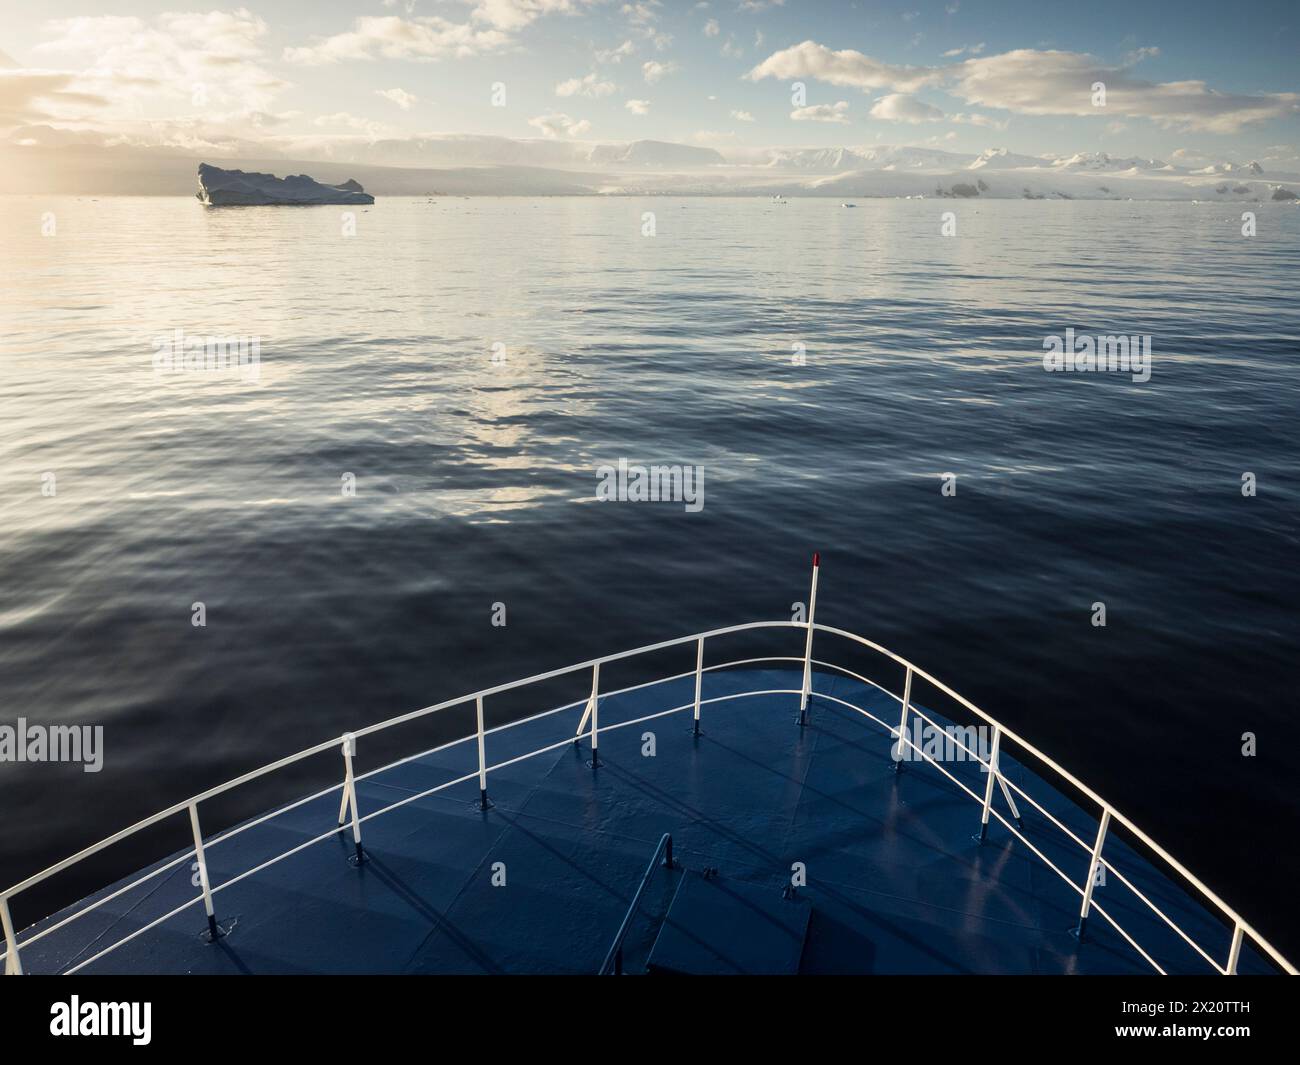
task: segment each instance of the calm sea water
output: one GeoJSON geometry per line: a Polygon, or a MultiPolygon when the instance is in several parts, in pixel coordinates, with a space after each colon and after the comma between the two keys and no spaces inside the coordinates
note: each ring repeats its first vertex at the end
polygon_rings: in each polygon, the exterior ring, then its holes
{"type": "MultiPolygon", "coordinates": [[[[1242,238],[1239,208],[1138,203],[818,201],[663,199],[391,199],[357,212],[355,236],[342,235],[341,208],[205,210],[189,199],[0,199],[0,718],[105,727],[105,769],[94,775],[68,765],[0,765],[0,879],[8,884],[171,802],[344,730],[514,677],[713,626],[788,615],[805,596],[810,552],[824,552],[818,619],[863,633],[918,661],[1074,769],[1292,953],[1300,810],[1295,759],[1297,604],[1300,211],[1264,204],[1254,239],[1242,238]],[[1044,373],[1042,339],[1066,329],[1152,335],[1153,377],[1044,373]],[[596,467],[619,460],[703,465],[705,506],[595,502],[596,467]],[[175,331],[260,338],[260,378],[154,372],[152,339],[175,331]],[[958,236],[939,236],[939,212],[957,211],[958,236]],[[1257,734],[1258,756],[1242,757],[1242,733],[1257,734]],[[1245,471],[1259,478],[1256,498],[1240,492],[1245,471]],[[957,495],[941,494],[942,473],[957,473],[957,495]],[[1106,603],[1107,627],[1092,625],[1093,603],[1106,603]],[[493,603],[505,603],[507,625],[492,626],[493,603]]],[[[180,819],[167,836],[118,848],[115,864],[67,876],[18,907],[23,920],[186,841],[180,819]]],[[[337,775],[336,759],[212,812],[229,820],[337,775]]]]}

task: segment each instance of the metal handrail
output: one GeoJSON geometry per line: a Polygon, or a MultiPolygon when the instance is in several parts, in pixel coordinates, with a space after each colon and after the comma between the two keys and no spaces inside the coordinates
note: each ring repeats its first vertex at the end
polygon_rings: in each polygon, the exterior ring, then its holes
{"type": "MultiPolygon", "coordinates": [[[[910,675],[920,676],[993,727],[997,736],[1012,742],[1046,766],[1098,805],[1103,819],[1120,823],[1234,924],[1234,942],[1246,935],[1291,975],[1300,975],[1299,971],[1289,962],[1231,907],[1145,832],[1108,802],[1053,759],[931,674],[884,647],[859,635],[838,628],[816,624],[817,629],[845,638],[885,655],[905,667],[910,675]]],[[[1103,829],[1099,833],[1094,868],[1089,870],[1089,883],[1097,862],[1105,862],[1100,857],[1100,843],[1106,834],[1103,829]]]]}
{"type": "MultiPolygon", "coordinates": [[[[481,799],[486,809],[489,772],[567,745],[582,736],[588,718],[595,765],[599,734],[628,724],[598,725],[598,702],[611,696],[686,677],[695,677],[694,701],[637,720],[641,721],[691,709],[698,729],[701,704],[767,694],[799,694],[802,722],[810,694],[843,704],[877,722],[899,738],[899,751],[908,746],[982,804],[981,839],[990,817],[996,818],[1083,897],[1078,933],[1082,936],[1090,912],[1099,912],[1157,971],[1164,972],[1091,897],[1091,882],[1098,865],[1118,872],[1101,853],[1109,823],[1119,823],[1153,852],[1234,926],[1227,963],[1220,966],[1148,898],[1130,887],[1141,900],[1223,974],[1233,974],[1246,936],[1287,974],[1300,975],[1294,966],[1230,906],[1126,817],[1043,752],[926,671],[894,652],[854,633],[814,621],[818,559],[814,556],[813,590],[808,621],[759,621],[717,628],[612,654],[495,686],[393,717],[299,751],[179,802],[104,839],[0,892],[0,926],[5,942],[5,973],[22,973],[19,950],[150,879],[193,857],[197,859],[201,894],[75,966],[74,972],[201,900],[213,935],[221,934],[214,916],[214,894],[350,826],[357,863],[365,861],[360,825],[381,814],[454,785],[478,778],[481,799]],[[1085,887],[1074,883],[992,806],[993,780],[998,780],[1014,814],[1014,803],[998,765],[997,746],[987,762],[970,752],[989,773],[985,796],[977,796],[907,738],[908,713],[922,713],[910,704],[913,677],[921,677],[994,728],[994,745],[1010,742],[1043,764],[1100,806],[1101,826],[1095,841],[1083,847],[1093,853],[1085,887]],[[198,808],[201,802],[341,744],[345,768],[343,781],[205,841],[209,848],[286,811],[341,789],[342,799],[337,826],[217,886],[209,885],[198,808]],[[193,831],[195,847],[19,943],[8,902],[22,892],[139,831],[184,811],[193,831]],[[476,732],[357,776],[351,767],[357,739],[470,701],[476,703],[476,732]],[[478,740],[478,770],[361,816],[356,799],[356,781],[473,739],[478,740]],[[590,696],[490,729],[484,729],[481,707],[483,698],[591,668],[594,679],[590,696]],[[577,736],[489,767],[486,760],[484,737],[587,703],[577,736]],[[701,674],[752,662],[801,661],[803,672],[801,689],[777,689],[700,699],[701,674]],[[774,656],[703,666],[704,641],[730,634],[769,628],[797,629],[807,632],[803,657],[774,656]],[[811,658],[814,632],[838,636],[882,654],[906,669],[903,697],[843,667],[811,658]],[[609,692],[598,691],[601,665],[692,643],[698,644],[695,670],[609,692]],[[864,681],[901,704],[903,713],[897,726],[889,725],[856,705],[810,690],[810,669],[815,662],[864,681]]],[[[1075,844],[1083,842],[1066,830],[1075,844]]]]}
{"type": "MultiPolygon", "coordinates": [[[[789,621],[761,621],[729,626],[657,643],[560,668],[444,701],[358,729],[307,748],[180,801],[107,837],[100,841],[0,892],[0,899],[9,899],[98,852],[195,804],[200,803],[283,768],[336,747],[348,736],[357,739],[456,706],[607,663],[678,646],[697,640],[762,628],[805,628],[804,623],[789,621]]],[[[526,718],[510,723],[510,727],[532,719],[526,718]]]]}
{"type": "Polygon", "coordinates": [[[623,942],[639,905],[642,896],[659,863],[660,854],[665,853],[664,868],[673,869],[672,846],[672,838],[670,833],[664,833],[655,850],[633,897],[631,904],[599,970],[597,975],[609,975],[612,969],[613,975],[623,975],[623,942]]]}

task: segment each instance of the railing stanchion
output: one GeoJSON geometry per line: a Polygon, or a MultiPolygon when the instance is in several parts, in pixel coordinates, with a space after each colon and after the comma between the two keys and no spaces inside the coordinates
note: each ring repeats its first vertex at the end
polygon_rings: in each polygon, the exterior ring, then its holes
{"type": "Polygon", "coordinates": [[[215,941],[222,934],[216,922],[208,872],[206,864],[205,853],[196,803],[191,802],[188,807],[189,818],[191,824],[196,858],[208,927],[209,941],[215,941]]]}
{"type": "Polygon", "coordinates": [[[480,790],[480,808],[485,811],[492,807],[487,795],[487,776],[485,756],[485,739],[483,697],[478,695],[476,702],[478,767],[480,790]]]}
{"type": "Polygon", "coordinates": [[[901,771],[906,751],[907,722],[910,705],[910,697],[913,673],[912,667],[908,665],[906,672],[900,721],[897,734],[898,738],[897,751],[891,768],[896,772],[901,771]]]}
{"type": "Polygon", "coordinates": [[[340,807],[337,820],[338,828],[342,829],[346,821],[349,801],[349,792],[347,787],[346,776],[342,788],[340,807]]]}
{"type": "Polygon", "coordinates": [[[1013,819],[1016,823],[1018,828],[1023,828],[1023,821],[1018,808],[1011,791],[1007,784],[1005,777],[999,772],[998,777],[998,782],[1005,799],[1011,812],[1013,819]]]}
{"type": "Polygon", "coordinates": [[[803,676],[798,723],[800,727],[806,726],[807,708],[811,693],[811,660],[814,631],[816,602],[819,568],[819,553],[814,553],[807,623],[807,632],[803,671],[803,676]]]}
{"type": "Polygon", "coordinates": [[[352,758],[355,752],[355,737],[350,733],[345,733],[342,738],[342,753],[345,764],[345,790],[351,811],[351,819],[355,853],[350,862],[359,866],[367,860],[362,847],[360,823],[352,758]]]}
{"type": "Polygon", "coordinates": [[[702,683],[702,673],[704,650],[704,638],[702,637],[698,640],[697,649],[697,663],[695,675],[695,687],[693,721],[693,735],[700,736],[701,691],[702,683]]]}
{"type": "Polygon", "coordinates": [[[1092,902],[1092,896],[1102,852],[1111,817],[1111,810],[1104,807],[1097,836],[1092,850],[1083,896],[1078,926],[1071,931],[1081,943],[1084,941],[1086,926],[1092,902]]]}
{"type": "Polygon", "coordinates": [[[977,840],[981,843],[985,842],[990,814],[994,785],[998,775],[998,765],[1001,734],[1000,728],[994,727],[987,770],[988,774],[982,808],[981,822],[977,840]]]}
{"type": "Polygon", "coordinates": [[[591,715],[591,747],[592,753],[590,765],[593,769],[599,768],[598,747],[598,711],[600,663],[596,662],[593,667],[592,690],[589,703],[591,715]]]}
{"type": "Polygon", "coordinates": [[[0,919],[6,943],[5,975],[22,975],[23,972],[16,933],[13,924],[7,897],[0,896],[0,919]]]}
{"type": "Polygon", "coordinates": [[[1235,925],[1227,964],[1225,968],[1225,975],[1237,975],[1238,966],[1244,931],[1243,925],[1239,921],[1235,925]]]}

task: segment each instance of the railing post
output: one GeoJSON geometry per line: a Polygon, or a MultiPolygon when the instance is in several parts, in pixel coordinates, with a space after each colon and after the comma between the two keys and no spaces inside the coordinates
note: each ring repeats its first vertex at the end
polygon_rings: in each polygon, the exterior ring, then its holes
{"type": "Polygon", "coordinates": [[[479,770],[480,798],[480,808],[485,811],[492,807],[487,795],[487,776],[485,756],[485,739],[483,699],[481,695],[476,698],[477,742],[479,770]]]}
{"type": "Polygon", "coordinates": [[[985,842],[990,814],[992,797],[995,781],[998,776],[998,763],[1001,731],[999,726],[995,726],[992,739],[988,767],[988,775],[982,809],[981,823],[977,839],[981,843],[985,842]]]}
{"type": "Polygon", "coordinates": [[[0,895],[0,919],[6,943],[6,950],[5,975],[22,975],[23,972],[17,939],[12,920],[7,897],[0,895]]]}
{"type": "Polygon", "coordinates": [[[696,736],[700,735],[701,692],[702,682],[702,672],[704,649],[704,638],[702,637],[698,640],[697,649],[697,666],[695,676],[695,688],[693,722],[692,733],[696,736]]]}
{"type": "Polygon", "coordinates": [[[351,812],[351,819],[355,853],[349,861],[358,866],[367,861],[362,846],[360,824],[352,759],[355,752],[355,736],[346,732],[342,737],[341,751],[345,762],[345,780],[344,789],[351,812]]]}
{"type": "Polygon", "coordinates": [[[589,704],[591,713],[591,746],[592,756],[589,764],[594,769],[599,767],[598,748],[598,700],[600,663],[596,662],[593,667],[593,673],[592,690],[589,704]]]}
{"type": "Polygon", "coordinates": [[[1023,821],[1020,814],[1012,793],[1005,778],[999,772],[998,777],[998,782],[1013,818],[1018,828],[1023,828],[1023,821]]]}
{"type": "Polygon", "coordinates": [[[819,553],[814,553],[807,623],[807,632],[803,673],[803,677],[798,724],[802,727],[806,725],[808,704],[811,692],[811,660],[814,629],[816,600],[819,570],[819,553]]]}
{"type": "Polygon", "coordinates": [[[1237,975],[1237,971],[1244,932],[1243,925],[1239,921],[1235,925],[1227,965],[1225,969],[1225,975],[1237,975]]]}
{"type": "Polygon", "coordinates": [[[913,673],[912,667],[908,665],[906,672],[901,714],[898,730],[898,738],[897,753],[891,768],[896,772],[901,772],[906,749],[907,720],[910,706],[910,696],[913,673]]]}
{"type": "Polygon", "coordinates": [[[1110,808],[1104,808],[1100,822],[1098,833],[1093,847],[1084,890],[1078,926],[1072,931],[1081,944],[1084,940],[1087,920],[1091,906],[1096,874],[1111,817],[1110,808]]]}
{"type": "Polygon", "coordinates": [[[200,881],[208,927],[209,941],[215,941],[222,934],[216,922],[202,836],[196,803],[191,802],[188,807],[189,817],[191,824],[200,881]]]}

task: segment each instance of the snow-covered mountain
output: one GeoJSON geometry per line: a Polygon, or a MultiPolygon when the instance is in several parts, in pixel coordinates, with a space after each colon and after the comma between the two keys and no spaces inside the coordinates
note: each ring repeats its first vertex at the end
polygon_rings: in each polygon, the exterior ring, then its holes
{"type": "Polygon", "coordinates": [[[789,169],[820,173],[832,173],[852,170],[925,169],[966,165],[974,156],[935,149],[886,145],[867,147],[844,147],[817,149],[764,149],[756,153],[743,150],[724,152],[730,161],[737,163],[756,163],[776,170],[789,169]]]}
{"type": "Polygon", "coordinates": [[[968,166],[976,157],[969,154],[947,152],[943,150],[909,146],[889,146],[864,150],[862,154],[869,160],[869,169],[898,170],[938,169],[968,166]]]}
{"type": "Polygon", "coordinates": [[[401,139],[285,136],[274,141],[279,154],[251,153],[247,144],[145,147],[95,142],[72,131],[27,126],[7,144],[0,143],[0,192],[38,192],[190,195],[198,159],[218,160],[223,167],[282,173],[310,173],[329,183],[356,175],[375,196],[443,193],[462,195],[709,195],[976,198],[1198,200],[1204,202],[1290,202],[1300,191],[1300,173],[1268,172],[1259,164],[1195,159],[1197,170],[1156,160],[1094,152],[1041,158],[992,147],[976,155],[908,145],[847,146],[826,148],[718,148],[658,141],[596,142],[556,136],[527,139],[472,135],[428,135],[401,139]]]}
{"type": "Polygon", "coordinates": [[[1214,164],[1192,172],[1199,174],[1231,174],[1235,176],[1259,176],[1264,174],[1264,169],[1256,160],[1245,164],[1235,164],[1230,162],[1214,164]]]}
{"type": "Polygon", "coordinates": [[[1105,152],[1081,152],[1069,157],[1056,159],[1052,164],[1055,169],[1071,171],[1106,172],[1121,172],[1133,170],[1150,171],[1173,169],[1166,163],[1160,160],[1131,157],[1124,158],[1111,156],[1105,152]]]}
{"type": "Polygon", "coordinates": [[[989,169],[1011,169],[1029,167],[1041,167],[1047,164],[1048,160],[1038,157],[1010,153],[1006,148],[990,148],[982,152],[974,161],[970,163],[968,168],[972,170],[989,169]]]}
{"type": "MultiPolygon", "coordinates": [[[[757,154],[759,163],[773,169],[791,169],[815,172],[832,172],[865,168],[870,165],[870,159],[850,147],[819,149],[767,149],[757,154]]],[[[747,155],[732,152],[732,159],[740,162],[747,161],[747,155]]]]}
{"type": "MultiPolygon", "coordinates": [[[[914,171],[964,169],[976,170],[1053,169],[1065,171],[1115,172],[1175,169],[1161,160],[1113,157],[1104,152],[1084,152],[1061,158],[1043,157],[1014,153],[1004,148],[989,148],[976,155],[923,147],[885,146],[816,149],[770,149],[757,153],[757,162],[774,170],[790,169],[829,174],[860,170],[914,171]]],[[[732,162],[751,163],[756,161],[755,153],[742,151],[724,152],[732,162]]]]}
{"type": "Polygon", "coordinates": [[[720,165],[726,161],[719,152],[711,148],[648,140],[641,140],[625,144],[600,144],[590,147],[586,160],[594,166],[619,166],[660,168],[669,167],[687,168],[720,165]]]}

